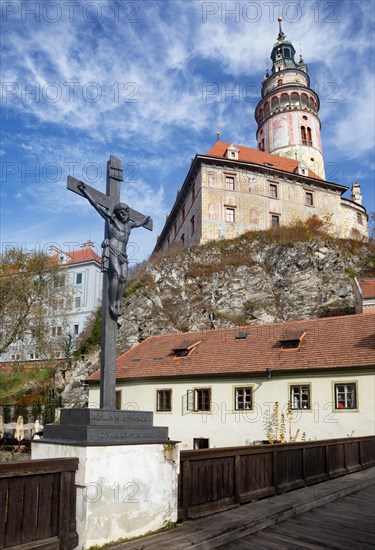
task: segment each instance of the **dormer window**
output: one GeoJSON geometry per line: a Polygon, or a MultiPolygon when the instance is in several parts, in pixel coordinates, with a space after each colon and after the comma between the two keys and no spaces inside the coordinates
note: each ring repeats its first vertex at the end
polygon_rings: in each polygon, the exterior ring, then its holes
{"type": "Polygon", "coordinates": [[[238,160],[239,148],[234,144],[233,143],[227,148],[225,156],[230,159],[234,160],[238,160]]]}
{"type": "Polygon", "coordinates": [[[298,164],[298,165],[294,171],[299,174],[303,176],[308,176],[308,167],[306,163],[302,161],[298,164]]]}
{"type": "Polygon", "coordinates": [[[172,354],[173,352],[174,357],[187,357],[201,341],[202,340],[197,340],[199,341],[194,341],[182,342],[179,346],[172,349],[172,354]]]}
{"type": "Polygon", "coordinates": [[[188,356],[189,352],[190,351],[186,348],[182,348],[180,349],[175,349],[173,350],[176,357],[184,357],[188,356]]]}
{"type": "Polygon", "coordinates": [[[306,332],[301,333],[300,331],[292,331],[292,333],[291,334],[287,334],[284,336],[279,340],[281,349],[286,350],[290,350],[299,349],[300,345],[301,345],[302,341],[306,334],[306,332]]]}
{"type": "Polygon", "coordinates": [[[281,340],[280,344],[282,349],[298,349],[298,348],[300,344],[300,340],[298,339],[292,339],[290,340],[281,340]]]}

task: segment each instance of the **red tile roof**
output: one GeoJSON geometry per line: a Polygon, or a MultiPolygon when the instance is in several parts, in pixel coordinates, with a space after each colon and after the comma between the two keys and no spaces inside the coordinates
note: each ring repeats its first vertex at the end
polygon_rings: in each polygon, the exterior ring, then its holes
{"type": "MultiPolygon", "coordinates": [[[[239,150],[238,158],[240,161],[262,165],[271,165],[276,169],[292,173],[296,173],[296,170],[299,164],[299,161],[272,154],[258,150],[239,145],[236,145],[239,150]]],[[[232,144],[218,141],[205,155],[220,158],[226,158],[225,154],[227,149],[232,144]]],[[[310,170],[308,170],[308,177],[322,180],[322,178],[310,170]]]]}
{"type": "Polygon", "coordinates": [[[70,257],[70,260],[63,265],[70,265],[87,262],[95,261],[101,264],[101,258],[96,253],[93,249],[88,247],[89,248],[84,248],[71,252],[65,252],[66,255],[70,257]]]}
{"type": "MultiPolygon", "coordinates": [[[[375,365],[375,314],[358,315],[296,321],[292,322],[221,329],[190,333],[169,334],[150,337],[118,358],[116,372],[117,379],[125,379],[219,375],[247,373],[265,373],[267,368],[280,372],[287,371],[326,369],[335,369],[349,367],[363,367],[375,365]],[[173,351],[184,346],[187,340],[201,341],[192,349],[187,357],[177,357],[173,351]],[[293,339],[301,337],[299,349],[281,349],[281,340],[293,339]],[[236,338],[239,334],[247,332],[246,338],[236,338]]],[[[88,377],[88,381],[98,381],[100,377],[100,370],[88,377]]]]}
{"type": "Polygon", "coordinates": [[[365,298],[375,298],[375,278],[371,279],[357,279],[359,285],[363,296],[365,298]]]}

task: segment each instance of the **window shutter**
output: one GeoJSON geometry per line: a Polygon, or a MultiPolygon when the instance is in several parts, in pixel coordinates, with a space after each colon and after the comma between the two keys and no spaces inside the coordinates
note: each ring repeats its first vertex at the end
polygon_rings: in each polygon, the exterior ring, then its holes
{"type": "Polygon", "coordinates": [[[190,411],[194,411],[194,390],[187,390],[187,410],[190,411]]]}

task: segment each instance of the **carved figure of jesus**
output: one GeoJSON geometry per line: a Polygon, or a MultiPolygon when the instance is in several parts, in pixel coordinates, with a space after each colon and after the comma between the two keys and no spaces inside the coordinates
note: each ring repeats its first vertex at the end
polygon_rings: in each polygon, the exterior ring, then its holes
{"type": "Polygon", "coordinates": [[[132,221],[129,216],[129,207],[124,203],[119,202],[113,209],[113,214],[105,207],[95,201],[86,185],[80,181],[78,188],[91,204],[106,221],[108,229],[109,239],[105,239],[102,244],[103,249],[102,266],[103,271],[108,271],[109,281],[109,307],[112,315],[116,318],[122,314],[121,301],[125,289],[128,273],[128,265],[127,246],[130,234],[133,228],[145,226],[151,217],[147,216],[137,222],[132,221]]]}

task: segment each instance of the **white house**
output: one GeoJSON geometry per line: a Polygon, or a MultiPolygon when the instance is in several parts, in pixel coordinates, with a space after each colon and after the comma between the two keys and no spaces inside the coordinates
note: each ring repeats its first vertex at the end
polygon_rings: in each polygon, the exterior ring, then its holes
{"type": "Polygon", "coordinates": [[[72,291],[72,306],[69,312],[68,323],[68,332],[75,337],[81,333],[90,315],[97,310],[101,303],[102,293],[102,284],[101,259],[93,249],[93,245],[90,241],[82,245],[81,249],[70,252],[57,251],[61,265],[67,269],[67,279],[66,283],[72,291]]]}
{"type": "Polygon", "coordinates": [[[375,313],[375,278],[363,277],[359,278],[355,277],[354,280],[354,293],[356,300],[356,313],[375,313]]]}
{"type": "MultiPolygon", "coordinates": [[[[51,256],[61,264],[62,270],[61,276],[57,282],[60,288],[56,289],[55,307],[51,314],[49,325],[51,340],[55,340],[56,357],[64,357],[64,351],[61,341],[70,334],[73,338],[73,344],[82,331],[87,321],[100,305],[102,294],[101,258],[97,255],[93,248],[93,243],[87,242],[82,245],[80,249],[69,252],[64,252],[56,248],[50,249],[51,256]]],[[[35,345],[31,337],[25,335],[22,340],[18,340],[11,344],[6,352],[0,355],[0,362],[21,361],[30,361],[42,359],[36,350],[35,345]]]]}
{"type": "MultiPolygon", "coordinates": [[[[168,426],[170,439],[182,441],[182,449],[244,445],[266,440],[275,403],[279,404],[279,421],[282,410],[286,416],[289,401],[292,412],[291,422],[286,421],[286,438],[294,437],[298,431],[298,441],[304,435],[305,440],[351,436],[372,435],[375,431],[375,380],[374,376],[375,354],[375,315],[363,314],[265,325],[256,325],[191,333],[170,334],[150,337],[118,358],[117,363],[117,398],[119,409],[154,410],[154,425],[168,426]]],[[[90,385],[89,406],[98,406],[100,370],[87,378],[90,385]]],[[[277,427],[273,421],[274,436],[279,437],[281,426],[277,427]]]]}

